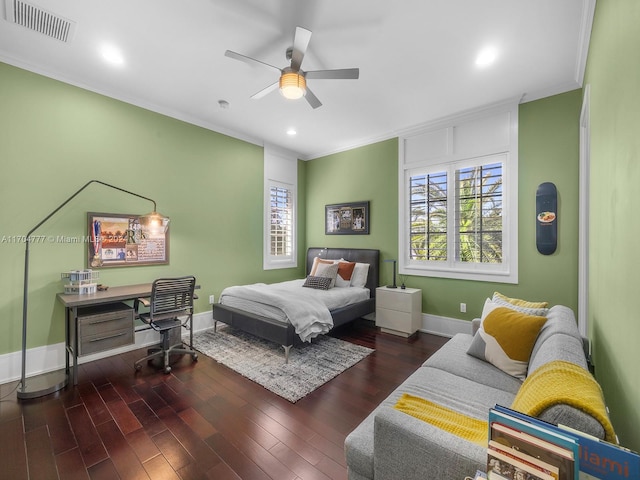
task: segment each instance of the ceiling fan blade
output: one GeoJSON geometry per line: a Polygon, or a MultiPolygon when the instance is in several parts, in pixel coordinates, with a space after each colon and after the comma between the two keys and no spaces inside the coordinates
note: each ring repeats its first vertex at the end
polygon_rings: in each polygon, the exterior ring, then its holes
{"type": "Polygon", "coordinates": [[[281,73],[281,69],[272,65],[266,63],[244,55],[228,50],[226,50],[224,55],[230,58],[238,60],[248,64],[252,66],[258,65],[266,67],[276,71],[280,74],[281,73]]]}
{"type": "Polygon", "coordinates": [[[298,26],[295,33],[291,61],[291,67],[293,71],[297,72],[300,68],[309,43],[311,38],[312,32],[304,28],[298,26]]]}
{"type": "Polygon", "coordinates": [[[322,104],[319,100],[307,86],[305,97],[310,106],[315,109],[321,106],[322,106],[322,104]]]}
{"type": "Polygon", "coordinates": [[[308,79],[359,79],[359,68],[351,68],[349,69],[324,70],[320,70],[305,72],[305,77],[308,79]]]}
{"type": "Polygon", "coordinates": [[[265,96],[269,93],[277,89],[279,85],[279,81],[276,81],[276,82],[270,85],[259,91],[250,97],[250,98],[255,99],[259,99],[265,96]]]}

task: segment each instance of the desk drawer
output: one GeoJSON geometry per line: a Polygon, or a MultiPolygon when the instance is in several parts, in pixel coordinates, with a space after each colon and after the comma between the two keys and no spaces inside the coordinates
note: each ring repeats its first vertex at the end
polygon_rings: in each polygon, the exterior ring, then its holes
{"type": "Polygon", "coordinates": [[[79,351],[79,356],[86,355],[116,348],[134,343],[134,333],[131,325],[129,328],[121,330],[117,330],[80,338],[79,351]]]}
{"type": "Polygon", "coordinates": [[[85,309],[81,310],[78,315],[78,355],[80,356],[129,345],[134,343],[134,327],[133,322],[134,318],[133,309],[125,304],[113,304],[99,308],[85,309]]]}

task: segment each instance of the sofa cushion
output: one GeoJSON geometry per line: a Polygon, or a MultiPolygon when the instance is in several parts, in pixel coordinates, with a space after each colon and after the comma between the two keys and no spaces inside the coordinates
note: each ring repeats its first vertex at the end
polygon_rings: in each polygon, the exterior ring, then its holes
{"type": "MultiPolygon", "coordinates": [[[[574,363],[588,370],[588,366],[583,347],[583,340],[580,335],[573,311],[565,306],[557,305],[550,308],[547,320],[539,334],[530,359],[528,374],[532,374],[540,367],[552,361],[561,360],[574,363]]],[[[586,413],[574,407],[564,404],[558,404],[547,409],[539,415],[540,419],[551,423],[568,425],[599,438],[604,438],[604,429],[598,421],[586,413]]]]}
{"type": "Polygon", "coordinates": [[[473,340],[472,335],[460,333],[453,337],[427,360],[423,365],[442,370],[450,373],[515,395],[521,386],[522,381],[502,371],[490,363],[467,354],[469,348],[473,340]]]}
{"type": "Polygon", "coordinates": [[[531,355],[529,369],[530,373],[540,366],[549,361],[554,360],[566,360],[583,366],[587,369],[587,364],[583,346],[583,341],[579,332],[573,311],[566,306],[556,305],[550,309],[547,317],[547,321],[542,328],[538,336],[531,355]],[[556,341],[549,344],[546,343],[556,335],[562,335],[556,341]],[[564,337],[566,336],[573,337],[574,340],[564,337]]]}
{"type": "MultiPolygon", "coordinates": [[[[365,478],[374,478],[374,421],[376,414],[381,408],[394,406],[403,393],[409,393],[450,408],[465,415],[480,419],[486,419],[488,410],[496,404],[510,405],[516,395],[505,391],[476,382],[442,370],[428,366],[422,366],[380,403],[372,413],[361,422],[359,426],[349,434],[345,440],[345,453],[351,476],[352,471],[365,478]]],[[[407,421],[425,423],[406,414],[407,421]]]]}
{"type": "Polygon", "coordinates": [[[489,362],[508,374],[520,379],[525,379],[531,353],[539,332],[547,318],[525,314],[506,307],[493,308],[484,319],[468,351],[470,355],[489,362]]]}

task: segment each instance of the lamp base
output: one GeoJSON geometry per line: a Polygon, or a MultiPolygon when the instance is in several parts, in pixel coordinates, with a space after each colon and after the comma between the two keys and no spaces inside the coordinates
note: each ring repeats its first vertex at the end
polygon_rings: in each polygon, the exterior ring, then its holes
{"type": "Polygon", "coordinates": [[[395,285],[387,285],[386,288],[394,289],[398,287],[395,285]]]}
{"type": "Polygon", "coordinates": [[[68,383],[68,377],[64,369],[61,369],[25,379],[24,385],[21,385],[17,392],[17,399],[32,399],[47,395],[58,391],[64,388],[68,383]]]}

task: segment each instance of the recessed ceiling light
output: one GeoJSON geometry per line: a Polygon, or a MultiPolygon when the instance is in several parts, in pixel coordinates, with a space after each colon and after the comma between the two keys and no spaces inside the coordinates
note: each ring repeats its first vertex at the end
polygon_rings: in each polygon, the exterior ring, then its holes
{"type": "Polygon", "coordinates": [[[492,47],[487,47],[480,51],[480,52],[476,58],[475,62],[477,66],[482,67],[488,66],[495,62],[498,54],[496,48],[492,47]]]}
{"type": "Polygon", "coordinates": [[[103,45],[101,48],[101,53],[104,60],[113,65],[119,66],[124,64],[124,57],[119,49],[112,45],[103,45]]]}
{"type": "Polygon", "coordinates": [[[297,133],[297,131],[293,128],[289,128],[286,133],[290,136],[295,136],[297,133]]]}

